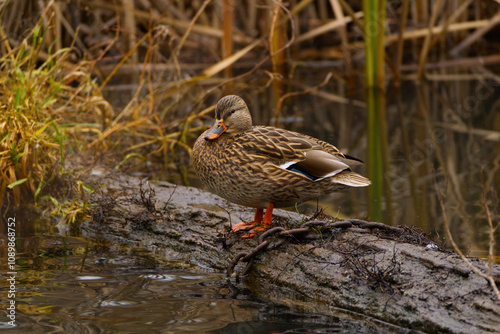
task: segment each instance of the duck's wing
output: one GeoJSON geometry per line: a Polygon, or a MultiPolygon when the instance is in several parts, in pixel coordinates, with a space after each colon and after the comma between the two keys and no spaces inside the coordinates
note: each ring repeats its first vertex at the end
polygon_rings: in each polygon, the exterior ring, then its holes
{"type": "Polygon", "coordinates": [[[295,173],[299,173],[314,181],[316,181],[333,176],[345,170],[350,170],[350,164],[360,164],[359,160],[350,158],[342,153],[334,146],[330,144],[309,136],[287,130],[269,127],[255,127],[250,131],[245,132],[238,140],[248,154],[264,157],[272,161],[281,168],[295,173]]]}
{"type": "Polygon", "coordinates": [[[306,137],[294,132],[284,130],[270,127],[254,127],[252,130],[244,132],[238,140],[239,143],[243,146],[245,151],[251,154],[261,155],[272,159],[279,160],[300,161],[304,160],[304,152],[314,149],[322,149],[319,145],[306,137]]]}

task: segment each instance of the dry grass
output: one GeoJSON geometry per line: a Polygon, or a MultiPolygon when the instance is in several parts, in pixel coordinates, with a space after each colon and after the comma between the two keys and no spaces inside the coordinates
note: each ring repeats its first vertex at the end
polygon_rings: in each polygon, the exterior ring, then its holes
{"type": "Polygon", "coordinates": [[[96,93],[98,87],[92,81],[85,63],[72,64],[67,61],[71,55],[70,48],[63,48],[56,51],[50,48],[42,55],[42,47],[47,36],[47,31],[41,22],[15,47],[5,37],[5,32],[0,29],[0,34],[4,37],[3,42],[4,53],[0,63],[0,84],[2,89],[0,108],[0,203],[6,202],[18,205],[21,201],[31,199],[37,200],[49,184],[61,178],[63,172],[64,162],[69,146],[77,148],[85,143],[87,134],[100,131],[102,118],[109,107],[108,103],[96,93]]]}

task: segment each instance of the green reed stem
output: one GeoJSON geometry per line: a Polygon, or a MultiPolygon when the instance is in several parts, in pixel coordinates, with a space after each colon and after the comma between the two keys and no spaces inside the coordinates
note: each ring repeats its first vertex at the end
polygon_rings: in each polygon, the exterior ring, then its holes
{"type": "Polygon", "coordinates": [[[386,5],[386,0],[363,0],[363,6],[365,14],[364,27],[365,42],[366,64],[365,70],[366,78],[366,85],[369,87],[379,86],[380,87],[384,87],[384,79],[385,81],[384,69],[385,47],[384,49],[385,35],[384,26],[386,17],[386,13],[385,9],[386,5]]]}
{"type": "Polygon", "coordinates": [[[380,122],[385,122],[384,118],[380,116],[386,114],[380,111],[381,102],[380,100],[379,89],[371,87],[367,89],[368,126],[368,159],[367,163],[368,169],[368,176],[372,183],[368,188],[368,194],[369,202],[368,213],[371,220],[378,221],[382,221],[383,215],[384,186],[383,171],[383,153],[381,137],[384,137],[381,132],[383,128],[380,122]]]}

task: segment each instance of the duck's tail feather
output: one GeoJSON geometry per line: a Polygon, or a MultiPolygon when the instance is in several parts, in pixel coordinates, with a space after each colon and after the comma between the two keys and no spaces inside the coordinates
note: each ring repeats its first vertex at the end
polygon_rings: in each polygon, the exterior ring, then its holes
{"type": "Polygon", "coordinates": [[[333,182],[353,187],[362,187],[367,186],[371,184],[371,181],[367,178],[361,175],[349,170],[346,170],[338,174],[333,177],[333,182]]]}

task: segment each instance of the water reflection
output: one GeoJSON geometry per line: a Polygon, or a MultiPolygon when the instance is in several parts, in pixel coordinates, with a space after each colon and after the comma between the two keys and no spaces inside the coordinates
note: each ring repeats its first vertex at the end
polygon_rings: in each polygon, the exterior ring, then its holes
{"type": "MultiPolygon", "coordinates": [[[[60,236],[48,223],[20,213],[15,217],[25,225],[17,239],[17,263],[16,328],[12,328],[5,322],[0,323],[0,329],[6,332],[65,333],[104,332],[137,333],[351,333],[352,328],[362,329],[357,332],[383,333],[395,329],[388,325],[360,319],[340,309],[336,317],[319,316],[300,310],[277,305],[254,299],[244,285],[235,286],[221,273],[201,272],[199,268],[178,270],[188,264],[180,263],[160,264],[153,261],[149,250],[124,247],[105,240],[92,239],[79,236],[60,236]]],[[[0,281],[6,281],[5,246],[0,251],[0,281]]],[[[0,321],[6,319],[6,301],[2,300],[0,308],[0,321]]],[[[2,283],[1,288],[3,294],[7,288],[2,283]]]]}
{"type": "Polygon", "coordinates": [[[388,183],[388,178],[384,177],[387,173],[388,167],[388,149],[386,123],[386,104],[385,91],[375,87],[367,88],[367,154],[368,178],[372,181],[372,185],[367,189],[368,193],[368,215],[372,221],[383,221],[387,224],[392,225],[392,213],[390,185],[388,183]],[[385,216],[384,213],[384,203],[386,203],[385,216]]]}

